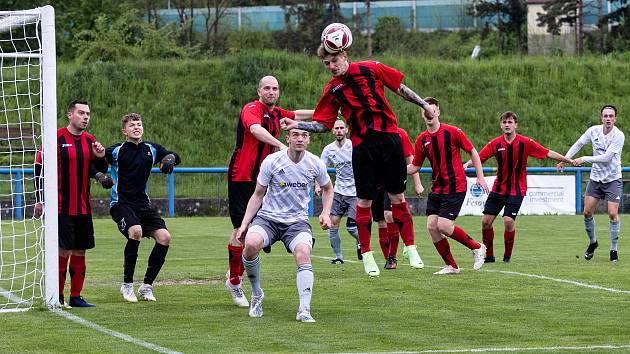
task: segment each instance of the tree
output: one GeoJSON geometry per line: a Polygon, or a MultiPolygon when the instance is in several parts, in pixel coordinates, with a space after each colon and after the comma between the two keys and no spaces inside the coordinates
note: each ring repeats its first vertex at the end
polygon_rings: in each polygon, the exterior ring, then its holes
{"type": "Polygon", "coordinates": [[[549,33],[556,35],[560,35],[562,26],[566,24],[572,26],[575,30],[575,51],[577,55],[581,55],[583,51],[584,35],[584,29],[583,25],[584,17],[584,5],[582,0],[552,0],[542,6],[545,13],[538,13],[537,23],[541,26],[546,26],[549,33]]]}
{"type": "Polygon", "coordinates": [[[497,40],[497,47],[502,53],[505,45],[506,37],[512,36],[516,41],[516,47],[520,53],[526,52],[526,31],[523,31],[527,24],[527,5],[525,0],[504,0],[506,1],[497,0],[493,1],[489,0],[483,0],[473,3],[467,12],[471,15],[482,18],[491,18],[496,16],[497,40]]]}

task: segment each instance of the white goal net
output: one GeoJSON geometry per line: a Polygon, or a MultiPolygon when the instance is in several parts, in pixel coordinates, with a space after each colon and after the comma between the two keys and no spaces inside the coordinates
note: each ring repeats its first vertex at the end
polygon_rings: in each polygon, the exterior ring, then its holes
{"type": "Polygon", "coordinates": [[[56,96],[54,12],[53,7],[48,6],[37,9],[20,11],[0,11],[0,245],[0,312],[24,310],[45,304],[52,308],[58,307],[57,260],[57,233],[56,96]],[[40,190],[36,190],[34,175],[34,164],[37,152],[41,148],[45,177],[40,190]],[[33,211],[36,199],[44,202],[44,217],[35,218],[33,211]]]}

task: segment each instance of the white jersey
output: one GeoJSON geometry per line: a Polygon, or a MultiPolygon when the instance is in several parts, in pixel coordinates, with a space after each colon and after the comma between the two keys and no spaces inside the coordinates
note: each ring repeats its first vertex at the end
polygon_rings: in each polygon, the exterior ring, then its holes
{"type": "Polygon", "coordinates": [[[310,200],[310,193],[315,181],[322,187],[331,181],[325,165],[317,156],[307,151],[298,163],[294,163],[288,156],[288,150],[283,150],[271,154],[263,160],[257,180],[258,184],[267,187],[267,191],[263,199],[262,206],[257,215],[287,224],[301,220],[308,221],[308,207],[310,200]]]}
{"type": "Polygon", "coordinates": [[[326,146],[321,153],[321,160],[328,166],[334,166],[336,170],[336,177],[335,181],[334,192],[346,196],[356,196],[355,182],[354,179],[352,163],[352,142],[347,138],[345,142],[340,148],[337,144],[336,141],[326,146]]]}
{"type": "Polygon", "coordinates": [[[593,151],[593,156],[584,156],[583,160],[592,164],[590,179],[598,182],[607,183],[622,178],[621,167],[621,155],[625,137],[622,131],[615,127],[607,134],[603,134],[603,125],[597,125],[589,128],[576,142],[568,151],[566,157],[571,158],[586,144],[591,143],[593,151]]]}

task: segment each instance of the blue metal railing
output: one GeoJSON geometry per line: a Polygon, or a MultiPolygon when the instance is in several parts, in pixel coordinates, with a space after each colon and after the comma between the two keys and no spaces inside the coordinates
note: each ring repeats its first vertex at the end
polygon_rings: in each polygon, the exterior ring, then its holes
{"type": "MultiPolygon", "coordinates": [[[[17,220],[22,220],[24,216],[24,174],[34,174],[34,168],[22,168],[18,169],[8,168],[0,168],[0,175],[14,175],[13,182],[13,201],[14,215],[17,220]]],[[[175,174],[203,173],[216,174],[227,174],[227,167],[176,167],[171,175],[167,175],[168,192],[167,196],[168,202],[168,213],[169,217],[175,216],[175,174]]],[[[566,167],[563,172],[575,174],[576,215],[582,212],[582,193],[583,173],[590,172],[591,167],[566,167]]],[[[527,167],[527,173],[557,173],[555,167],[527,167]]],[[[496,168],[492,167],[484,167],[484,173],[488,175],[496,173],[496,168]]],[[[420,173],[432,173],[431,168],[425,167],[419,170],[420,173]]],[[[311,202],[309,206],[309,214],[313,215],[313,198],[311,198],[311,202]]],[[[630,167],[623,167],[621,171],[626,173],[630,172],[630,167]]],[[[151,173],[160,173],[159,168],[152,168],[151,173]]],[[[467,168],[466,173],[474,173],[474,168],[467,168]]],[[[335,173],[335,168],[329,168],[328,173],[335,173]]]]}

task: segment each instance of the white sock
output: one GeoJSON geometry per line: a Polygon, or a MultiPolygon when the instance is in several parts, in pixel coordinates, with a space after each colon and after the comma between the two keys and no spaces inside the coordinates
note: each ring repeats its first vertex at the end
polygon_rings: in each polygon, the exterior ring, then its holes
{"type": "Polygon", "coordinates": [[[262,290],[260,287],[260,260],[258,256],[251,261],[244,258],[243,255],[242,259],[247,275],[252,287],[252,294],[255,296],[259,296],[262,294],[262,290]]]}
{"type": "Polygon", "coordinates": [[[311,264],[307,263],[298,266],[296,278],[297,289],[300,301],[299,312],[306,309],[310,311],[310,306],[314,281],[314,277],[313,268],[311,264]]]}

